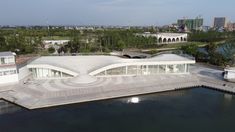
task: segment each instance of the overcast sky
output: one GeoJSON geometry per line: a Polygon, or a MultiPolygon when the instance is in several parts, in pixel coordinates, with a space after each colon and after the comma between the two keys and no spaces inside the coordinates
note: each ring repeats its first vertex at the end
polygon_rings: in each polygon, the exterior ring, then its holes
{"type": "Polygon", "coordinates": [[[55,25],[162,25],[174,23],[179,18],[187,17],[188,18],[194,18],[200,15],[205,19],[205,25],[212,25],[213,17],[216,16],[227,16],[230,20],[235,21],[235,10],[234,6],[235,4],[235,0],[0,0],[0,25],[48,25],[46,24],[55,25]]]}

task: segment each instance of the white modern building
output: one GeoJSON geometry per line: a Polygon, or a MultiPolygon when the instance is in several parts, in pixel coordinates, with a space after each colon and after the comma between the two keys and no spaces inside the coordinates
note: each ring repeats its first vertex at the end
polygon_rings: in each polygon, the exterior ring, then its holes
{"type": "Polygon", "coordinates": [[[149,32],[148,32],[141,34],[137,34],[137,36],[150,37],[156,37],[159,44],[170,44],[174,43],[187,42],[188,38],[188,34],[186,33],[162,33],[152,34],[149,32]]]}
{"type": "Polygon", "coordinates": [[[224,79],[228,81],[235,82],[235,68],[233,67],[234,68],[230,67],[232,68],[226,68],[224,71],[224,79]]]}
{"type": "Polygon", "coordinates": [[[17,68],[15,62],[15,54],[11,52],[0,52],[0,85],[4,84],[13,83],[17,83],[19,79],[18,80],[18,75],[17,68]]]}
{"type": "Polygon", "coordinates": [[[53,47],[57,45],[58,46],[64,45],[65,44],[69,44],[67,43],[71,40],[44,40],[43,43],[45,46],[43,46],[47,49],[51,47],[53,47]]]}
{"type": "Polygon", "coordinates": [[[114,56],[53,56],[41,57],[33,61],[27,65],[28,69],[32,72],[33,77],[36,79],[45,79],[52,78],[50,79],[71,78],[76,78],[81,81],[82,80],[86,82],[93,82],[96,78],[101,77],[127,76],[137,76],[150,75],[173,74],[189,74],[189,66],[195,63],[195,60],[193,60],[173,54],[163,54],[158,56],[150,58],[142,59],[127,59],[114,56]]]}
{"type": "Polygon", "coordinates": [[[158,35],[157,33],[157,38],[159,43],[167,44],[168,43],[176,43],[183,42],[187,42],[188,38],[188,34],[186,33],[159,33],[158,35]]]}

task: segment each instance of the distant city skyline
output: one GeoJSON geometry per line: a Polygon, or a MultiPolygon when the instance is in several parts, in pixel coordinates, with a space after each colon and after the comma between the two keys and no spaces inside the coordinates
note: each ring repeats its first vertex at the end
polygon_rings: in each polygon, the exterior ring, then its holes
{"type": "Polygon", "coordinates": [[[142,26],[153,25],[160,26],[175,23],[180,19],[184,17],[189,18],[194,18],[200,15],[204,18],[204,25],[212,26],[214,17],[227,17],[228,20],[235,21],[235,9],[233,6],[235,5],[235,1],[231,0],[224,0],[222,1],[208,0],[207,1],[201,0],[155,0],[86,0],[9,0],[5,1],[1,1],[0,8],[0,25],[109,25],[132,26],[142,26]]]}

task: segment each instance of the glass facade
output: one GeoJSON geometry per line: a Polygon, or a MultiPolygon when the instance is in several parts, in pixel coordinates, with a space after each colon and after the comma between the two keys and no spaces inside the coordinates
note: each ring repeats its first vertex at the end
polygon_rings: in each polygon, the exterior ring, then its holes
{"type": "Polygon", "coordinates": [[[33,68],[29,70],[33,71],[32,72],[33,77],[36,78],[65,78],[72,77],[71,75],[58,71],[50,69],[42,68],[33,68]]]}
{"type": "Polygon", "coordinates": [[[11,75],[18,73],[15,71],[17,70],[8,70],[6,71],[0,71],[0,76],[11,75]]]}
{"type": "Polygon", "coordinates": [[[166,74],[179,74],[188,73],[189,71],[188,64],[176,64],[174,65],[140,65],[126,66],[110,69],[101,72],[95,75],[96,76],[104,76],[127,75],[149,75],[166,74]]]}
{"type": "Polygon", "coordinates": [[[15,58],[13,57],[0,57],[0,65],[11,64],[15,64],[15,58]]]}
{"type": "Polygon", "coordinates": [[[120,68],[116,68],[108,70],[106,72],[107,75],[125,75],[126,73],[126,67],[118,67],[120,68]]]}

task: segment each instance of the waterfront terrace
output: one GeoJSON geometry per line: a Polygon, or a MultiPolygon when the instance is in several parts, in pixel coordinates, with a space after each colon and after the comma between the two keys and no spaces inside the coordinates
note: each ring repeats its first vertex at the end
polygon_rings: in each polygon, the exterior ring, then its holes
{"type": "Polygon", "coordinates": [[[208,68],[194,63],[195,61],[187,58],[172,54],[163,54],[152,58],[142,59],[128,59],[111,56],[83,56],[41,57],[33,61],[27,65],[28,69],[32,72],[32,75],[22,80],[16,85],[12,85],[5,87],[0,87],[0,98],[4,99],[29,109],[33,109],[47,107],[69,104],[74,103],[78,103],[101,100],[115,98],[160,92],[196,87],[200,87],[201,86],[229,92],[235,92],[235,84],[223,81],[222,72],[224,71],[211,68],[208,68]]]}

